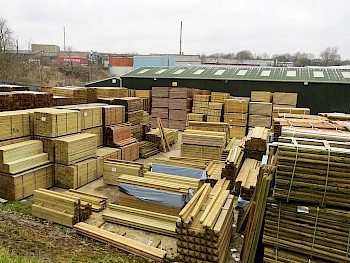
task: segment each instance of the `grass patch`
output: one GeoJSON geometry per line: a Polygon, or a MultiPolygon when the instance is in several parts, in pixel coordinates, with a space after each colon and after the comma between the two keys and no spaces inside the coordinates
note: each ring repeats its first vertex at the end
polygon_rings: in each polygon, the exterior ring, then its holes
{"type": "Polygon", "coordinates": [[[41,261],[35,260],[35,261],[26,257],[16,255],[16,254],[10,252],[6,249],[2,247],[0,247],[0,263],[38,263],[43,261],[41,261]]]}
{"type": "Polygon", "coordinates": [[[0,209],[7,211],[14,212],[21,215],[27,216],[31,216],[32,214],[31,204],[26,201],[8,201],[7,203],[0,205],[0,209]]]}

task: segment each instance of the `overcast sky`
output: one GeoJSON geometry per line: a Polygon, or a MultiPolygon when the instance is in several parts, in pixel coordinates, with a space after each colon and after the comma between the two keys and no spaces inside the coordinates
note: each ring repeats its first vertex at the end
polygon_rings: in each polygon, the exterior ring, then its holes
{"type": "Polygon", "coordinates": [[[5,18],[18,39],[20,48],[27,49],[30,43],[53,44],[60,46],[63,51],[63,27],[66,27],[66,46],[72,46],[73,50],[121,53],[137,52],[141,54],[158,53],[179,53],[179,41],[180,21],[183,20],[183,42],[182,49],[185,54],[211,54],[219,52],[225,53],[234,52],[247,49],[258,55],[266,52],[270,55],[288,52],[293,53],[298,51],[312,53],[317,57],[322,50],[329,46],[335,46],[339,48],[339,53],[343,59],[350,59],[350,35],[348,31],[350,23],[350,0],[246,0],[242,1],[232,0],[178,0],[174,1],[160,0],[58,0],[0,0],[0,17],[5,18]]]}

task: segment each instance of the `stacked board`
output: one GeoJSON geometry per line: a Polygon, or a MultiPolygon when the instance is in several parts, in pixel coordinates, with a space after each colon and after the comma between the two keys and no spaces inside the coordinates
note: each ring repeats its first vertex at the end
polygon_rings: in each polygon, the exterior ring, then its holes
{"type": "Polygon", "coordinates": [[[37,92],[31,91],[15,91],[11,92],[0,92],[0,111],[10,111],[30,109],[36,108],[51,107],[53,106],[53,97],[52,93],[37,92]]]}
{"type": "Polygon", "coordinates": [[[30,124],[29,113],[25,111],[8,111],[6,112],[0,112],[0,141],[13,139],[28,136],[30,136],[30,124]]]}
{"type": "Polygon", "coordinates": [[[236,97],[238,98],[226,99],[224,102],[224,122],[230,124],[230,138],[242,138],[245,136],[248,122],[248,116],[249,98],[244,98],[236,97]]]}
{"type": "Polygon", "coordinates": [[[60,96],[64,97],[71,98],[72,104],[81,104],[88,103],[88,88],[84,87],[53,87],[52,90],[53,95],[56,96],[60,96]]]}
{"type": "Polygon", "coordinates": [[[245,139],[245,155],[243,155],[247,158],[252,158],[260,161],[262,158],[264,154],[265,156],[267,149],[267,144],[269,140],[269,129],[262,127],[256,127],[250,129],[246,138],[245,139]]]}
{"type": "Polygon", "coordinates": [[[127,88],[119,87],[96,87],[97,98],[116,98],[127,97],[128,95],[128,90],[127,88]]]}
{"type": "Polygon", "coordinates": [[[116,146],[119,142],[123,141],[132,137],[132,132],[130,123],[122,123],[124,124],[119,124],[105,127],[105,144],[109,146],[116,146]]]}
{"type": "Polygon", "coordinates": [[[227,142],[229,139],[230,130],[230,126],[228,123],[220,122],[204,122],[194,121],[190,121],[187,128],[193,130],[213,131],[216,132],[225,132],[226,134],[227,142]]]}
{"type": "Polygon", "coordinates": [[[161,118],[161,121],[163,125],[163,127],[168,128],[169,126],[169,92],[170,88],[168,87],[152,87],[152,100],[151,121],[151,127],[153,128],[157,128],[158,126],[157,117],[161,118]]]}
{"type": "MultiPolygon", "coordinates": [[[[146,140],[152,142],[157,145],[159,149],[162,149],[162,142],[161,135],[159,131],[159,128],[155,129],[153,129],[147,133],[146,132],[145,139],[146,140]]],[[[164,133],[167,138],[169,144],[171,145],[175,144],[178,140],[178,130],[174,129],[166,128],[164,129],[164,133]]]]}
{"type": "Polygon", "coordinates": [[[238,175],[235,181],[235,193],[245,200],[250,200],[255,190],[257,182],[259,172],[260,164],[257,160],[249,158],[245,159],[238,175]]]}
{"type": "Polygon", "coordinates": [[[103,148],[98,148],[96,152],[97,164],[97,176],[98,178],[102,176],[103,176],[104,164],[104,160],[105,162],[108,158],[109,159],[121,160],[121,150],[116,148],[102,147],[103,148]]]}
{"type": "Polygon", "coordinates": [[[169,128],[177,129],[182,131],[186,129],[186,117],[188,113],[190,113],[192,106],[192,101],[193,93],[192,89],[183,87],[184,88],[178,87],[171,87],[169,93],[169,128]]]}
{"type": "Polygon", "coordinates": [[[177,239],[177,244],[180,262],[224,262],[228,249],[232,233],[233,213],[233,196],[229,194],[228,186],[229,182],[222,179],[213,188],[208,184],[204,184],[184,208],[180,212],[176,227],[177,239]]]}
{"type": "Polygon", "coordinates": [[[138,176],[143,176],[144,174],[144,166],[142,163],[132,162],[120,160],[106,160],[108,161],[104,161],[104,166],[103,179],[105,184],[116,185],[117,185],[117,178],[122,175],[124,174],[138,176]]]}
{"type": "Polygon", "coordinates": [[[272,104],[271,102],[272,96],[271,92],[266,92],[252,91],[251,94],[251,101],[249,105],[249,113],[248,126],[251,127],[265,127],[270,128],[271,126],[272,108],[272,104]]]}

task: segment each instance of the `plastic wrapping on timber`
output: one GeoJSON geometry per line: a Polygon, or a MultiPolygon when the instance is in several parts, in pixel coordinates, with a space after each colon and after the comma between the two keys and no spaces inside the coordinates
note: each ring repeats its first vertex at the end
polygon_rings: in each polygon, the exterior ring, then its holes
{"type": "Polygon", "coordinates": [[[152,164],[152,172],[154,172],[168,174],[193,178],[199,179],[202,180],[206,180],[207,178],[207,171],[198,169],[182,167],[169,165],[161,164],[152,164]]]}

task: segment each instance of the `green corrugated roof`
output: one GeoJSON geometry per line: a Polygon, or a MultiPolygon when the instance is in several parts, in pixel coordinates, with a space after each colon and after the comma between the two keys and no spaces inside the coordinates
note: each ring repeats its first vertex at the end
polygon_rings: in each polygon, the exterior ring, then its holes
{"type": "Polygon", "coordinates": [[[167,78],[190,79],[207,79],[230,80],[270,81],[297,82],[309,82],[332,83],[350,83],[350,69],[318,68],[292,68],[270,67],[255,68],[241,67],[141,67],[122,76],[128,78],[167,78]]]}

